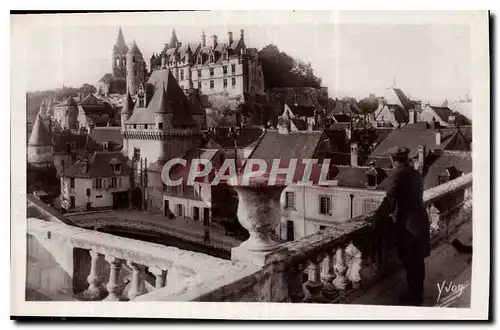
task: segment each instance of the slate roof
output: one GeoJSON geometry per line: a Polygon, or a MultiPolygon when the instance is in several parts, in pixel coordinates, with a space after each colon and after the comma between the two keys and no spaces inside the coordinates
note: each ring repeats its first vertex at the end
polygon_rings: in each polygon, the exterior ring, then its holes
{"type": "Polygon", "coordinates": [[[63,131],[54,135],[54,152],[63,152],[65,153],[69,151],[67,145],[74,143],[75,145],[75,149],[79,149],[96,150],[97,146],[96,142],[87,134],[74,134],[68,131],[63,131]]]}
{"type": "Polygon", "coordinates": [[[402,129],[393,129],[390,133],[375,149],[372,153],[372,156],[384,156],[389,157],[389,149],[398,146],[403,145],[407,147],[411,150],[410,157],[414,157],[417,153],[417,149],[419,145],[426,145],[428,150],[439,149],[445,149],[447,145],[455,136],[458,133],[457,130],[442,130],[441,145],[436,145],[436,133],[439,129],[413,129],[406,127],[402,129]]]}
{"type": "Polygon", "coordinates": [[[111,73],[107,73],[98,81],[101,82],[110,82],[113,78],[113,77],[111,73]]]}
{"type": "MultiPolygon", "coordinates": [[[[438,177],[444,173],[449,167],[452,173],[458,170],[461,173],[456,173],[456,175],[465,174],[472,172],[472,159],[470,155],[449,153],[445,150],[442,155],[432,154],[426,157],[426,168],[424,171],[424,189],[428,189],[436,186],[439,184],[438,177]]],[[[453,179],[457,177],[452,177],[449,179],[453,179]]]]}
{"type": "Polygon", "coordinates": [[[35,120],[29,140],[27,145],[34,146],[52,146],[52,139],[50,133],[48,129],[43,122],[43,120],[40,114],[38,114],[35,120]]]}
{"type": "MultiPolygon", "coordinates": [[[[257,141],[264,134],[264,130],[260,127],[244,127],[239,129],[239,133],[236,137],[237,147],[240,148],[244,148],[257,141]]],[[[233,138],[229,136],[230,127],[222,127],[218,128],[215,128],[215,134],[210,137],[211,141],[214,142],[222,148],[234,148],[234,142],[233,138]]]]}
{"type": "Polygon", "coordinates": [[[77,160],[74,164],[68,165],[63,174],[68,177],[87,178],[110,177],[116,176],[111,165],[113,161],[118,161],[121,165],[121,175],[128,175],[130,170],[129,161],[121,152],[96,151],[88,160],[88,171],[84,173],[84,160],[77,160]]]}
{"type": "MultiPolygon", "coordinates": [[[[370,167],[363,167],[341,166],[336,166],[339,171],[337,175],[333,180],[337,180],[337,185],[341,187],[358,188],[367,188],[368,181],[367,180],[367,172],[373,169],[370,167]]],[[[373,168],[377,173],[377,185],[371,189],[378,190],[384,190],[388,189],[390,182],[390,176],[394,170],[392,169],[377,167],[373,168]]]]}
{"type": "Polygon", "coordinates": [[[105,142],[112,142],[116,145],[121,145],[122,143],[121,131],[121,127],[97,127],[93,129],[92,128],[90,135],[91,137],[96,143],[101,144],[105,142]]]}
{"type": "Polygon", "coordinates": [[[286,134],[281,134],[275,130],[267,130],[264,134],[260,141],[248,158],[262,159],[271,164],[274,159],[289,159],[296,158],[300,163],[302,159],[313,159],[316,151],[324,136],[324,132],[311,131],[313,132],[305,131],[293,132],[286,134]]]}
{"type": "Polygon", "coordinates": [[[434,111],[440,118],[442,121],[447,122],[449,121],[449,117],[453,114],[453,111],[447,107],[431,106],[430,106],[434,111]]]}
{"type": "Polygon", "coordinates": [[[126,54],[128,51],[129,50],[127,46],[123,35],[122,29],[120,26],[119,30],[115,45],[114,46],[114,52],[123,53],[121,54],[126,54]]]}
{"type": "Polygon", "coordinates": [[[142,55],[142,53],[139,49],[137,45],[135,40],[134,40],[130,48],[127,53],[127,54],[138,55],[142,55]]]}
{"type": "Polygon", "coordinates": [[[161,107],[162,95],[165,90],[167,113],[173,113],[172,124],[193,124],[194,120],[192,116],[187,98],[170,71],[168,69],[164,70],[154,70],[147,83],[155,86],[155,90],[153,95],[146,107],[140,107],[137,101],[135,105],[132,116],[127,120],[126,124],[155,124],[155,114],[161,107]]]}
{"type": "Polygon", "coordinates": [[[195,159],[204,159],[209,161],[212,165],[212,172],[205,177],[199,177],[194,180],[197,182],[204,182],[206,178],[211,181],[215,175],[215,170],[221,166],[223,162],[223,154],[220,150],[216,149],[198,148],[191,148],[182,158],[186,160],[186,166],[178,165],[171,168],[170,172],[170,176],[173,181],[182,177],[185,181],[188,179],[191,163],[195,159]]]}

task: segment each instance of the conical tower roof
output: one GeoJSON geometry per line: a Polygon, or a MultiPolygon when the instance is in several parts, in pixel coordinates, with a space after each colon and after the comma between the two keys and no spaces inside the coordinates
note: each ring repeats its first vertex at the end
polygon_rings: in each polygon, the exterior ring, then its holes
{"type": "Polygon", "coordinates": [[[121,113],[124,114],[129,114],[133,113],[134,105],[134,103],[131,96],[129,92],[127,92],[127,97],[126,95],[125,103],[122,109],[121,113]]]}
{"type": "Polygon", "coordinates": [[[178,39],[176,35],[175,28],[174,30],[173,28],[172,33],[169,44],[169,48],[175,48],[177,47],[178,39]]]}
{"type": "Polygon", "coordinates": [[[135,40],[134,40],[128,52],[128,54],[139,55],[143,56],[142,55],[142,53],[139,49],[137,45],[135,40]]]}
{"type": "Polygon", "coordinates": [[[122,29],[120,26],[114,49],[115,52],[125,53],[125,55],[128,51],[128,48],[125,41],[122,30],[122,29]]]}
{"type": "Polygon", "coordinates": [[[28,144],[28,145],[33,146],[48,146],[52,145],[50,134],[42,119],[40,114],[38,114],[34,124],[33,127],[28,144]]]}
{"type": "Polygon", "coordinates": [[[167,113],[168,111],[167,97],[166,92],[165,85],[164,81],[162,84],[160,98],[159,102],[159,106],[156,112],[157,113],[167,113]]]}

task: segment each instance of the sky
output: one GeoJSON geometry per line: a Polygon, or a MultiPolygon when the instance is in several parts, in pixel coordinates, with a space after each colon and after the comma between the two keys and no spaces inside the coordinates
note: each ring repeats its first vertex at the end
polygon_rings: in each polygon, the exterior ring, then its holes
{"type": "Polygon", "coordinates": [[[14,31],[23,31],[15,42],[24,44],[17,56],[23,56],[27,90],[43,90],[65,86],[80,86],[84,83],[95,84],[106,73],[111,71],[111,55],[118,31],[121,25],[127,44],[135,40],[148,62],[153,52],[159,52],[168,41],[174,28],[181,42],[200,40],[202,29],[207,36],[207,42],[211,42],[210,36],[217,34],[219,42],[227,40],[227,32],[232,31],[235,39],[240,36],[240,30],[244,29],[246,46],[260,49],[267,44],[274,44],[293,57],[311,63],[315,74],[321,78],[324,86],[328,87],[330,97],[352,96],[358,99],[372,94],[381,95],[384,89],[394,85],[402,89],[414,99],[436,103],[447,99],[451,102],[471,94],[471,47],[469,26],[462,21],[441,19],[434,23],[419,20],[403,19],[396,13],[373,19],[364,19],[363,12],[349,15],[330,12],[308,12],[304,13],[256,12],[237,13],[221,12],[184,12],[178,13],[36,15],[13,18],[11,25],[14,31]]]}

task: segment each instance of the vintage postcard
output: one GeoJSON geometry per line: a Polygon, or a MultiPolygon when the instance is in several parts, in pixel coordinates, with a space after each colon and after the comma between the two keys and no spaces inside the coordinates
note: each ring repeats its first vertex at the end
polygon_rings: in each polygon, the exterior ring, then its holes
{"type": "Polygon", "coordinates": [[[255,319],[359,320],[364,319],[488,319],[490,259],[489,12],[331,11],[198,11],[186,12],[11,14],[11,88],[12,159],[11,316],[255,319]]]}

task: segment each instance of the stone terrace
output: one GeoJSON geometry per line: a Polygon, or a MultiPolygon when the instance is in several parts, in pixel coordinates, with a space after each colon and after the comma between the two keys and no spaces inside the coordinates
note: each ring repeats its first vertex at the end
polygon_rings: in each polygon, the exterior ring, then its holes
{"type": "MultiPolygon", "coordinates": [[[[379,228],[371,224],[371,215],[367,214],[340,225],[291,242],[279,243],[272,241],[270,233],[279,221],[282,186],[268,186],[255,181],[251,187],[235,187],[239,196],[238,218],[250,234],[250,238],[232,250],[232,261],[223,260],[196,253],[77,228],[65,224],[29,218],[28,242],[44,249],[30,249],[30,255],[45,251],[64,268],[58,270],[59,278],[50,264],[44,268],[35,262],[31,268],[34,273],[44,270],[63,287],[78,299],[101,299],[116,300],[129,299],[149,301],[242,301],[389,304],[397,304],[396,298],[403,283],[403,274],[391,245],[386,238],[381,239],[379,228]],[[123,277],[126,266],[130,275],[123,277]],[[175,275],[166,280],[166,273],[175,275]]],[[[472,222],[472,173],[426,191],[424,201],[430,215],[433,250],[427,261],[428,274],[426,283],[425,304],[430,305],[467,307],[469,303],[470,286],[461,296],[443,296],[437,301],[437,284],[447,280],[466,284],[470,281],[471,255],[458,253],[449,243],[456,237],[466,244],[470,243],[472,222]]],[[[28,287],[37,289],[42,284],[33,280],[28,287]]],[[[55,298],[57,290],[51,290],[50,294],[55,298]]]]}

